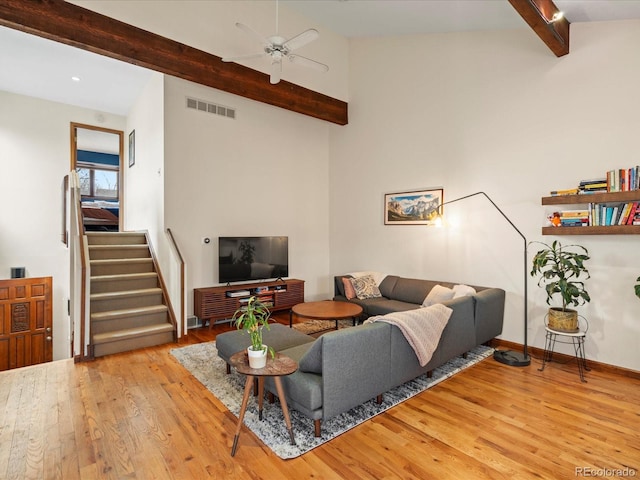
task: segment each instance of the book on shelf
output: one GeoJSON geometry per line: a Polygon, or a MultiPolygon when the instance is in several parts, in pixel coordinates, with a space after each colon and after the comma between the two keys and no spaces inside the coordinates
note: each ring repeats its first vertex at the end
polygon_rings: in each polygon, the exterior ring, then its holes
{"type": "Polygon", "coordinates": [[[600,184],[605,184],[606,186],[606,181],[607,181],[606,177],[601,177],[603,178],[586,179],[579,182],[579,186],[590,186],[600,184]]]}
{"type": "Polygon", "coordinates": [[[572,195],[580,193],[578,188],[573,188],[571,189],[555,190],[550,192],[550,195],[553,196],[572,195]]]}
{"type": "Polygon", "coordinates": [[[639,176],[640,170],[640,166],[634,166],[636,167],[616,169],[607,171],[607,180],[608,192],[618,192],[631,191],[640,189],[640,180],[639,176]]]}
{"type": "Polygon", "coordinates": [[[563,218],[578,217],[583,217],[588,216],[589,212],[589,211],[584,209],[581,209],[577,210],[564,210],[560,212],[559,211],[561,219],[563,218]]]}
{"type": "Polygon", "coordinates": [[[586,226],[589,226],[589,222],[586,218],[584,219],[579,219],[572,221],[562,221],[560,225],[562,227],[586,226]]]}
{"type": "Polygon", "coordinates": [[[606,176],[605,178],[601,178],[585,180],[580,181],[579,186],[579,193],[583,194],[587,193],[606,192],[608,186],[606,176]]]}
{"type": "Polygon", "coordinates": [[[628,218],[630,210],[633,204],[632,202],[628,202],[628,203],[622,205],[621,208],[621,212],[618,219],[617,225],[625,225],[628,218]]]}
{"type": "Polygon", "coordinates": [[[250,291],[246,290],[239,290],[235,291],[227,291],[226,294],[227,297],[241,297],[250,295],[250,291]]]}
{"type": "Polygon", "coordinates": [[[633,222],[636,215],[638,211],[639,202],[635,201],[637,202],[632,202],[632,205],[629,212],[626,224],[630,226],[633,222]]]}

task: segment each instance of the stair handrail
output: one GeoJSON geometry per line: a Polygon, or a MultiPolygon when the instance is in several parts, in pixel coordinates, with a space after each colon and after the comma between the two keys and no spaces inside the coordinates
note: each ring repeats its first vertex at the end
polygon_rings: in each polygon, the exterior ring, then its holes
{"type": "Polygon", "coordinates": [[[170,320],[175,330],[177,327],[177,322],[175,314],[167,286],[162,273],[159,262],[151,241],[148,231],[143,231],[155,269],[158,275],[158,280],[160,283],[161,288],[163,292],[163,295],[167,303],[168,311],[170,320]]]}
{"type": "MultiPolygon", "coordinates": [[[[82,212],[80,189],[80,183],[77,171],[74,170],[69,173],[69,188],[72,192],[71,199],[72,208],[75,209],[75,220],[78,239],[78,245],[80,252],[81,280],[80,287],[80,349],[77,361],[84,361],[86,357],[85,354],[86,319],[87,279],[89,271],[87,259],[87,247],[85,243],[85,233],[82,212]]],[[[75,359],[74,344],[74,331],[70,332],[72,340],[72,353],[75,359]]]]}
{"type": "Polygon", "coordinates": [[[166,227],[166,232],[169,237],[170,243],[175,251],[179,261],[180,273],[180,309],[181,329],[185,329],[181,333],[186,336],[187,334],[187,330],[185,320],[185,262],[180,250],[180,249],[170,228],[166,227]]]}

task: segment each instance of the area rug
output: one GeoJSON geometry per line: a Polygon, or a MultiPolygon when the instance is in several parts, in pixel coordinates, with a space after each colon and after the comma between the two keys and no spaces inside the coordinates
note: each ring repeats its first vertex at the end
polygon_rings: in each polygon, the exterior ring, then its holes
{"type": "MultiPolygon", "coordinates": [[[[293,324],[293,328],[308,335],[312,335],[318,333],[324,333],[336,329],[336,320],[307,320],[303,322],[293,324]]],[[[338,320],[338,329],[348,328],[353,326],[353,319],[344,319],[342,320],[338,320]]]]}
{"type": "MultiPolygon", "coordinates": [[[[322,422],[322,437],[314,437],[313,420],[290,408],[290,415],[297,446],[291,445],[279,402],[271,404],[265,399],[263,409],[263,421],[258,420],[257,401],[252,396],[245,414],[244,423],[256,436],[276,454],[283,459],[293,458],[303,454],[398,404],[410,398],[490,356],[494,349],[480,345],[468,353],[467,359],[458,356],[444,365],[434,370],[431,379],[424,375],[391,390],[383,395],[383,403],[379,405],[373,399],[342,414],[322,422]]],[[[235,372],[227,375],[224,361],[218,355],[214,341],[170,350],[171,354],[237,417],[239,414],[245,381],[245,377],[235,372]]],[[[243,441],[240,435],[240,446],[243,441]]]]}

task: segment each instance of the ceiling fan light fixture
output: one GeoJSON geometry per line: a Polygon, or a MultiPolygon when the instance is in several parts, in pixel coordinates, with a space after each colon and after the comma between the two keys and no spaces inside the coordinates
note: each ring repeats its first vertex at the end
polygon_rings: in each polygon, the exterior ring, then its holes
{"type": "Polygon", "coordinates": [[[287,39],[278,34],[278,2],[276,1],[276,34],[269,37],[264,37],[249,27],[239,22],[234,24],[239,28],[259,42],[263,48],[263,53],[221,58],[225,62],[231,62],[255,58],[263,56],[268,56],[271,60],[271,66],[270,83],[274,84],[279,83],[281,75],[282,65],[282,60],[287,57],[290,62],[314,69],[321,72],[325,72],[329,70],[328,66],[319,62],[297,55],[292,54],[293,51],[315,40],[319,37],[319,32],[315,29],[311,28],[304,31],[299,34],[287,39]]]}

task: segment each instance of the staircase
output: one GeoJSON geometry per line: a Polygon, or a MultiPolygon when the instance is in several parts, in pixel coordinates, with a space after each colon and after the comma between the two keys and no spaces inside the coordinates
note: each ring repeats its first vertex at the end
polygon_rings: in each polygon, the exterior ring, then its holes
{"type": "Polygon", "coordinates": [[[97,357],[175,341],[175,328],[168,305],[167,297],[164,291],[144,232],[86,232],[91,272],[90,322],[91,349],[93,357],[97,357]]]}

